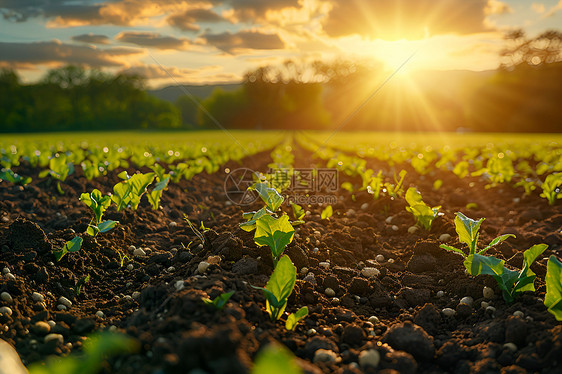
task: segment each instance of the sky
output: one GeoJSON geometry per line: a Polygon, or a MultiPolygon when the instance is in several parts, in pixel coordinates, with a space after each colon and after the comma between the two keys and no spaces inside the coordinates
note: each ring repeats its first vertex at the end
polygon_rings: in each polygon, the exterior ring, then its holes
{"type": "Polygon", "coordinates": [[[246,72],[267,64],[278,64],[288,59],[303,61],[320,60],[329,61],[340,58],[380,60],[391,68],[396,68],[410,57],[403,71],[464,69],[478,71],[496,68],[499,64],[498,53],[502,48],[505,31],[521,28],[531,37],[549,29],[560,29],[562,24],[562,0],[238,0],[210,0],[190,1],[168,0],[0,0],[0,67],[15,68],[24,82],[35,82],[49,69],[71,64],[78,64],[114,73],[135,73],[144,75],[151,87],[180,83],[191,84],[238,83],[246,72]]]}

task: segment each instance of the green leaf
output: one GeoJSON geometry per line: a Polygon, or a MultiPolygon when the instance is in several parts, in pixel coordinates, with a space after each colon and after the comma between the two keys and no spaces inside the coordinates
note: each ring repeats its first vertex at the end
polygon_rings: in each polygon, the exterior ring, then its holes
{"type": "Polygon", "coordinates": [[[461,250],[454,247],[443,244],[442,245],[441,243],[440,248],[450,251],[454,252],[453,253],[461,255],[464,259],[465,258],[467,257],[465,253],[461,250]]]}
{"type": "Polygon", "coordinates": [[[405,197],[406,202],[411,206],[413,206],[418,204],[427,205],[423,202],[421,193],[414,187],[410,187],[406,192],[405,197]]]}
{"type": "Polygon", "coordinates": [[[290,202],[295,219],[296,221],[301,220],[304,218],[305,214],[305,210],[299,205],[293,202],[290,202]]]}
{"type": "Polygon", "coordinates": [[[309,313],[308,309],[309,308],[305,306],[301,308],[295,313],[291,313],[288,317],[285,326],[287,330],[292,331],[294,330],[300,320],[304,319],[308,314],[309,313]]]}
{"type": "Polygon", "coordinates": [[[267,206],[272,212],[276,212],[284,201],[284,199],[278,192],[275,188],[271,188],[265,183],[256,183],[253,187],[258,193],[261,198],[267,206]]]}
{"type": "Polygon", "coordinates": [[[93,224],[89,224],[86,231],[87,234],[93,237],[96,237],[99,232],[97,225],[93,224]]]}
{"type": "Polygon", "coordinates": [[[321,213],[321,219],[329,219],[333,214],[333,209],[331,205],[328,205],[321,213]]]}
{"type": "Polygon", "coordinates": [[[457,212],[454,220],[455,224],[456,231],[459,237],[459,241],[465,243],[469,246],[470,250],[470,254],[476,253],[475,252],[479,235],[479,230],[484,218],[482,218],[476,221],[467,217],[463,214],[461,212],[457,212]]]}
{"type": "Polygon", "coordinates": [[[502,242],[510,237],[511,237],[515,238],[516,236],[512,234],[505,234],[498,237],[497,237],[490,242],[485,248],[479,251],[478,250],[478,254],[482,254],[492,247],[502,242]]]}
{"type": "Polygon", "coordinates": [[[112,229],[120,222],[117,221],[107,220],[98,224],[97,226],[99,230],[99,232],[104,233],[111,230],[112,229]]]}
{"type": "Polygon", "coordinates": [[[531,247],[524,252],[524,257],[523,268],[520,274],[520,279],[517,285],[517,291],[521,292],[530,291],[535,291],[534,282],[536,275],[530,268],[532,264],[536,259],[539,256],[549,247],[545,244],[536,244],[531,247]],[[531,279],[527,282],[524,282],[523,279],[531,279]]]}
{"type": "Polygon", "coordinates": [[[202,299],[205,304],[210,305],[217,309],[218,310],[222,310],[230,298],[234,293],[236,291],[229,291],[231,292],[223,293],[215,298],[214,300],[210,300],[209,298],[202,299]]]}
{"type": "Polygon", "coordinates": [[[272,320],[278,320],[283,313],[286,307],[288,297],[291,295],[296,281],[296,269],[289,257],[285,255],[280,258],[264,290],[266,297],[266,308],[271,317],[272,320]]]}
{"type": "Polygon", "coordinates": [[[502,274],[504,270],[504,261],[496,258],[492,256],[485,256],[478,254],[471,254],[465,259],[464,264],[470,275],[475,276],[482,274],[490,275],[494,276],[498,276],[502,274]]]}
{"type": "Polygon", "coordinates": [[[287,245],[292,241],[294,234],[294,227],[290,224],[288,215],[284,215],[277,219],[269,215],[265,215],[256,220],[256,231],[254,237],[255,243],[261,246],[268,245],[271,249],[273,258],[275,263],[287,245]]]}
{"type": "Polygon", "coordinates": [[[67,253],[72,252],[76,252],[80,250],[83,240],[81,237],[77,236],[76,237],[69,241],[59,250],[57,250],[53,252],[55,256],[57,262],[61,260],[67,253]]]}
{"type": "Polygon", "coordinates": [[[302,374],[303,372],[296,362],[294,355],[285,347],[275,343],[268,345],[265,349],[261,350],[256,359],[256,361],[251,371],[251,374],[302,374]]]}
{"type": "Polygon", "coordinates": [[[558,321],[562,321],[562,263],[553,255],[551,255],[547,264],[547,271],[545,279],[546,285],[546,293],[544,303],[550,313],[552,313],[558,321]]]}
{"type": "Polygon", "coordinates": [[[267,207],[262,208],[256,212],[251,212],[243,213],[243,218],[247,219],[248,221],[240,224],[239,226],[244,230],[248,232],[249,232],[253,231],[256,227],[256,221],[263,216],[266,215],[270,214],[266,208],[267,207]]]}

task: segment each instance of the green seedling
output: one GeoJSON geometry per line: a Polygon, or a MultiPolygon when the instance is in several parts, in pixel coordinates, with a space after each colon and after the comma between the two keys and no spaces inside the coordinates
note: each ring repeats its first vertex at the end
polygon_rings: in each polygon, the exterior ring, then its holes
{"type": "Polygon", "coordinates": [[[309,313],[308,309],[309,308],[305,306],[301,308],[297,311],[297,312],[289,314],[287,318],[285,326],[287,330],[292,331],[296,328],[298,322],[305,318],[308,314],[309,313]]]}
{"type": "Polygon", "coordinates": [[[303,374],[302,370],[297,363],[294,354],[285,347],[279,344],[275,343],[269,345],[260,351],[256,359],[256,361],[251,371],[251,374],[303,374]]]}
{"type": "Polygon", "coordinates": [[[287,301],[292,292],[295,285],[296,277],[296,268],[289,257],[286,255],[280,258],[265,288],[252,286],[254,288],[262,290],[266,298],[266,309],[270,316],[272,321],[279,320],[284,312],[287,305],[287,301]]]}
{"type": "Polygon", "coordinates": [[[349,193],[353,193],[354,191],[353,185],[349,182],[345,182],[341,184],[341,188],[348,191],[349,193]]]}
{"type": "Polygon", "coordinates": [[[430,207],[424,202],[423,202],[421,193],[414,187],[410,187],[405,194],[405,198],[409,206],[405,208],[408,211],[413,214],[417,224],[423,228],[428,231],[431,229],[432,222],[438,217],[441,206],[430,207]]]}
{"type": "Polygon", "coordinates": [[[213,307],[218,310],[222,310],[235,291],[229,291],[231,292],[223,293],[212,300],[209,298],[203,298],[202,301],[206,304],[213,307]]]}
{"type": "Polygon", "coordinates": [[[99,190],[95,189],[90,193],[85,193],[81,194],[80,200],[93,211],[94,217],[93,221],[95,225],[101,223],[103,214],[111,204],[111,196],[103,196],[99,190]]]}
{"type": "Polygon", "coordinates": [[[524,191],[524,195],[528,196],[536,189],[536,185],[534,181],[530,179],[523,179],[518,182],[514,184],[514,187],[523,187],[525,192],[524,191]]]}
{"type": "Polygon", "coordinates": [[[131,353],[139,350],[139,344],[133,339],[121,334],[104,332],[92,336],[84,341],[82,354],[63,357],[49,358],[45,363],[35,363],[30,365],[28,369],[30,374],[95,374],[99,372],[102,367],[109,367],[107,361],[108,357],[123,353],[131,353]]]}
{"type": "Polygon", "coordinates": [[[130,261],[132,260],[125,254],[123,254],[119,251],[116,252],[118,253],[120,260],[120,267],[122,267],[124,266],[124,262],[125,260],[130,261]]]}
{"type": "Polygon", "coordinates": [[[113,188],[114,193],[111,197],[112,201],[116,204],[117,210],[119,211],[129,206],[134,210],[136,210],[141,200],[142,195],[146,192],[147,186],[151,184],[155,177],[155,173],[135,174],[129,177],[125,171],[118,176],[125,181],[116,184],[113,188]]]}
{"type": "Polygon", "coordinates": [[[184,214],[184,220],[185,220],[192,231],[200,240],[203,245],[205,245],[205,238],[203,234],[197,229],[189,219],[187,215],[184,214]]]}
{"type": "Polygon", "coordinates": [[[555,316],[556,320],[562,321],[562,263],[553,255],[551,255],[547,263],[547,271],[545,280],[546,284],[546,293],[544,301],[544,305],[547,307],[549,312],[555,316]]]}
{"type": "Polygon", "coordinates": [[[293,225],[297,223],[297,222],[302,223],[304,222],[303,219],[305,216],[305,210],[299,205],[295,203],[291,202],[290,205],[291,205],[293,214],[295,218],[295,221],[293,221],[293,225]]]}
{"type": "Polygon", "coordinates": [[[247,212],[243,213],[243,218],[247,220],[239,225],[244,231],[250,232],[256,229],[256,222],[262,217],[267,215],[271,216],[278,210],[284,201],[284,197],[280,195],[275,188],[271,188],[265,183],[257,183],[247,189],[250,191],[255,190],[266,205],[257,211],[247,212]]]}
{"type": "Polygon", "coordinates": [[[562,193],[561,189],[562,185],[562,173],[555,173],[547,176],[541,186],[543,191],[539,196],[546,198],[550,205],[554,205],[556,200],[562,198],[562,193]]]}
{"type": "Polygon", "coordinates": [[[394,177],[395,184],[389,183],[388,182],[384,184],[385,187],[387,191],[387,193],[390,197],[395,198],[402,196],[404,194],[404,190],[403,185],[405,177],[407,173],[405,170],[401,170],[398,175],[398,178],[395,174],[394,177]]]}
{"type": "Polygon", "coordinates": [[[16,173],[14,173],[11,169],[8,168],[0,170],[0,180],[2,180],[16,184],[25,185],[29,184],[32,180],[32,178],[30,177],[23,177],[16,173]]]}
{"type": "Polygon", "coordinates": [[[81,237],[77,236],[76,237],[66,243],[60,250],[56,250],[53,252],[55,256],[57,262],[61,260],[67,253],[76,252],[78,252],[81,248],[83,240],[81,237]]]}
{"type": "Polygon", "coordinates": [[[57,188],[58,192],[63,196],[64,192],[61,187],[60,182],[63,182],[70,175],[74,173],[74,166],[72,162],[67,162],[67,157],[64,155],[59,155],[59,157],[54,157],[50,159],[49,164],[49,169],[42,171],[39,175],[40,178],[47,177],[45,176],[50,175],[53,179],[57,180],[57,188]]]}
{"type": "MultiPolygon", "coordinates": [[[[464,264],[469,274],[475,276],[480,274],[482,267],[472,265],[473,260],[476,255],[482,255],[489,249],[510,237],[516,237],[512,234],[506,234],[495,238],[485,247],[479,250],[477,247],[479,235],[479,230],[484,218],[481,218],[477,221],[469,218],[458,211],[455,218],[455,228],[459,238],[459,241],[468,245],[469,249],[468,254],[458,248],[443,244],[440,245],[440,248],[450,251],[463,257],[464,259],[464,264]]],[[[492,269],[499,269],[500,265],[497,263],[489,263],[488,266],[492,269]]],[[[480,260],[477,264],[481,264],[480,260]]]]}
{"type": "Polygon", "coordinates": [[[268,245],[271,249],[274,266],[276,265],[279,258],[288,244],[290,244],[293,239],[295,230],[289,221],[289,217],[285,214],[279,218],[275,218],[269,215],[265,215],[256,220],[256,230],[254,238],[255,243],[260,246],[268,245]]]}
{"type": "Polygon", "coordinates": [[[90,223],[86,231],[87,234],[93,237],[96,237],[99,233],[103,233],[107,232],[116,227],[119,222],[120,221],[106,220],[104,221],[103,221],[98,224],[94,224],[90,223]]]}
{"type": "Polygon", "coordinates": [[[79,279],[75,287],[75,295],[78,296],[80,295],[81,291],[83,286],[90,281],[90,276],[89,274],[79,279]]]}
{"type": "Polygon", "coordinates": [[[321,219],[325,219],[329,220],[329,219],[333,214],[333,209],[331,205],[328,205],[321,213],[321,219]]]}
{"type": "Polygon", "coordinates": [[[153,210],[157,210],[159,208],[161,197],[163,193],[163,192],[167,187],[170,180],[170,179],[169,175],[167,177],[160,180],[156,183],[154,189],[153,187],[152,191],[147,194],[148,200],[151,205],[153,210]]]}

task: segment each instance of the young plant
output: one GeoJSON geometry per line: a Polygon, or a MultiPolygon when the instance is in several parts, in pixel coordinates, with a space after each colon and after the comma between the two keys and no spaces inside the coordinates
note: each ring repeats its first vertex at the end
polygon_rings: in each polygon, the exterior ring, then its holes
{"type": "Polygon", "coordinates": [[[81,194],[80,200],[92,210],[94,216],[89,224],[86,232],[90,235],[94,237],[99,233],[107,232],[116,226],[118,222],[110,220],[102,221],[103,214],[107,209],[111,203],[111,198],[108,196],[103,196],[99,190],[95,189],[90,193],[85,193],[81,194]]]}
{"type": "Polygon", "coordinates": [[[116,227],[119,222],[120,221],[107,220],[103,221],[98,224],[94,224],[90,223],[86,231],[87,234],[93,237],[96,237],[99,233],[103,233],[107,232],[116,227]]]}
{"type": "Polygon", "coordinates": [[[153,210],[157,210],[159,207],[160,201],[164,190],[167,186],[170,180],[170,176],[158,181],[155,185],[151,192],[150,191],[147,195],[149,202],[151,205],[153,210]]]}
{"type": "Polygon", "coordinates": [[[124,181],[116,184],[113,188],[114,193],[111,197],[112,201],[116,204],[118,212],[119,211],[129,206],[134,210],[136,210],[141,200],[142,195],[146,192],[147,186],[151,184],[155,177],[155,173],[149,173],[143,174],[139,173],[129,177],[125,171],[119,174],[120,178],[124,179],[124,181]]]}
{"type": "Polygon", "coordinates": [[[266,309],[270,316],[272,321],[279,320],[284,312],[287,305],[287,301],[293,290],[296,280],[296,268],[289,257],[286,255],[280,258],[265,288],[252,286],[253,288],[260,289],[263,291],[266,298],[266,309]]]}
{"type": "Polygon", "coordinates": [[[243,213],[243,218],[247,220],[247,221],[239,225],[244,231],[250,232],[256,229],[256,224],[257,220],[264,216],[268,215],[271,216],[279,209],[284,200],[283,196],[281,196],[275,188],[268,187],[267,183],[256,183],[255,185],[248,188],[248,190],[255,190],[266,205],[257,211],[243,213]]]}
{"type": "Polygon", "coordinates": [[[69,241],[59,250],[57,250],[53,251],[54,254],[57,262],[61,260],[67,253],[75,252],[80,251],[83,240],[81,237],[77,236],[76,237],[69,241]]]}
{"type": "Polygon", "coordinates": [[[405,194],[405,198],[409,206],[405,208],[408,211],[413,214],[417,224],[423,228],[428,231],[431,229],[432,222],[438,217],[441,206],[430,207],[424,202],[423,202],[421,193],[414,187],[410,187],[405,194]]]}
{"type": "Polygon", "coordinates": [[[295,203],[291,202],[292,211],[295,218],[296,219],[292,223],[293,226],[304,223],[305,211],[301,206],[295,203]]]}
{"type": "Polygon", "coordinates": [[[274,266],[276,265],[280,256],[283,252],[285,248],[293,239],[295,230],[289,221],[289,217],[285,214],[279,218],[275,218],[269,215],[262,215],[256,222],[256,231],[254,237],[254,242],[260,246],[268,245],[271,249],[274,266]]]}
{"type": "Polygon", "coordinates": [[[16,184],[24,185],[28,184],[32,181],[32,177],[23,177],[18,174],[13,172],[11,169],[7,168],[8,169],[4,169],[0,170],[0,181],[2,180],[10,182],[16,184]]]}
{"type": "MultiPolygon", "coordinates": [[[[464,259],[464,264],[469,274],[475,276],[481,274],[482,266],[477,265],[488,261],[487,265],[491,269],[498,269],[503,268],[503,263],[501,266],[499,263],[492,260],[484,260],[479,258],[479,260],[473,267],[473,259],[484,254],[489,249],[510,237],[516,237],[512,234],[505,234],[495,238],[485,247],[479,250],[477,246],[479,235],[479,230],[484,218],[481,218],[477,221],[469,218],[460,212],[456,212],[455,223],[455,228],[459,238],[459,241],[468,245],[469,251],[467,255],[460,249],[441,243],[440,248],[450,251],[463,257],[464,259]]],[[[495,275],[490,273],[486,274],[495,275]]]]}
{"type": "Polygon", "coordinates": [[[202,301],[206,304],[213,307],[218,310],[222,310],[225,306],[228,301],[235,291],[229,291],[231,292],[223,293],[212,300],[209,298],[203,298],[202,301]]]}
{"type": "Polygon", "coordinates": [[[333,209],[331,205],[328,205],[321,213],[321,219],[325,219],[329,220],[329,219],[333,214],[333,209]]]}
{"type": "Polygon", "coordinates": [[[90,276],[89,274],[85,276],[80,278],[77,283],[75,287],[75,295],[78,296],[80,295],[81,291],[83,286],[90,281],[90,276]]]}
{"type": "Polygon", "coordinates": [[[301,308],[296,312],[288,315],[285,326],[287,330],[292,331],[296,328],[298,322],[305,318],[308,314],[309,313],[308,309],[309,308],[305,306],[301,308]]]}
{"type": "Polygon", "coordinates": [[[562,173],[555,173],[547,176],[541,186],[543,191],[539,196],[546,198],[550,205],[554,205],[556,200],[562,198],[562,193],[561,189],[562,185],[562,173]]]}
{"type": "Polygon", "coordinates": [[[549,312],[555,316],[556,320],[562,321],[562,263],[553,255],[551,255],[547,263],[547,271],[545,280],[546,284],[546,293],[544,301],[544,305],[547,307],[549,312]]]}
{"type": "Polygon", "coordinates": [[[50,175],[53,179],[57,180],[57,188],[58,192],[63,196],[64,192],[61,187],[60,182],[63,182],[70,175],[74,173],[74,166],[72,162],[67,162],[67,157],[63,155],[58,156],[60,157],[54,157],[50,159],[49,164],[49,169],[42,171],[39,175],[40,178],[50,175]]]}
{"type": "Polygon", "coordinates": [[[274,343],[269,345],[260,351],[256,359],[256,361],[251,371],[251,374],[303,374],[303,371],[297,363],[296,358],[293,353],[281,344],[274,343]]]}
{"type": "Polygon", "coordinates": [[[403,183],[406,175],[408,173],[404,170],[401,170],[398,176],[398,178],[395,174],[394,177],[395,184],[389,183],[388,182],[384,184],[385,187],[389,196],[393,198],[401,197],[404,193],[403,183]]]}

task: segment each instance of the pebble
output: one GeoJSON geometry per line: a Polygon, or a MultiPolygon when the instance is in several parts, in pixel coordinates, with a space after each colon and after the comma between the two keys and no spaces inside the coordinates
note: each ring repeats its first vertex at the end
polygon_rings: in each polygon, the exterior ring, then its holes
{"type": "Polygon", "coordinates": [[[61,344],[63,344],[64,340],[63,335],[59,334],[52,333],[47,335],[46,335],[44,339],[44,343],[47,343],[51,341],[56,341],[60,343],[61,344]]]}
{"type": "Polygon", "coordinates": [[[35,332],[42,335],[50,333],[51,327],[47,322],[41,321],[39,321],[34,324],[33,329],[35,332]]]}
{"type": "Polygon", "coordinates": [[[388,225],[389,224],[392,222],[393,216],[390,216],[386,218],[385,221],[388,225]]]}
{"type": "Polygon", "coordinates": [[[0,308],[0,314],[2,315],[6,315],[10,316],[12,315],[12,311],[9,307],[5,306],[1,307],[0,308]]]}
{"type": "Polygon", "coordinates": [[[460,301],[460,303],[466,304],[470,306],[474,305],[473,304],[473,298],[469,296],[464,296],[460,301]]]}
{"type": "Polygon", "coordinates": [[[7,273],[3,276],[8,280],[15,281],[16,278],[15,277],[12,273],[7,273]]]}
{"type": "Polygon", "coordinates": [[[394,231],[398,231],[399,229],[400,228],[396,225],[392,225],[391,229],[394,231]]]}
{"type": "Polygon", "coordinates": [[[126,268],[127,270],[132,271],[134,269],[134,265],[132,264],[128,264],[126,268]]]}
{"type": "Polygon", "coordinates": [[[375,259],[376,261],[380,263],[380,262],[384,262],[385,258],[382,254],[380,254],[376,256],[375,259]]]}
{"type": "Polygon", "coordinates": [[[441,310],[443,314],[444,315],[448,317],[454,316],[456,313],[456,311],[454,309],[450,308],[445,308],[441,310]]]}
{"type": "Polygon", "coordinates": [[[321,262],[320,261],[319,266],[327,270],[329,269],[330,265],[330,263],[328,262],[321,262]]]}
{"type": "Polygon", "coordinates": [[[484,301],[482,301],[481,304],[481,308],[486,309],[490,304],[488,302],[484,301]]]}
{"type": "Polygon", "coordinates": [[[205,273],[210,265],[209,263],[205,261],[201,261],[198,265],[197,271],[201,274],[205,273]]]}
{"type": "Polygon", "coordinates": [[[57,307],[58,310],[62,311],[66,311],[67,309],[67,307],[66,306],[62,304],[58,304],[57,307]]]}
{"type": "Polygon", "coordinates": [[[492,306],[488,306],[487,308],[486,306],[486,312],[491,313],[492,313],[496,312],[496,308],[492,306]]]}
{"type": "Polygon", "coordinates": [[[313,249],[313,253],[316,254],[320,253],[319,252],[319,248],[318,247],[314,247],[313,249]]]}
{"type": "Polygon", "coordinates": [[[507,349],[508,349],[513,352],[517,351],[517,347],[514,343],[508,342],[510,343],[506,343],[502,346],[507,349]]]}
{"type": "Polygon", "coordinates": [[[43,295],[37,292],[33,292],[32,295],[32,300],[36,302],[44,302],[45,300],[43,295]]]}
{"type": "Polygon", "coordinates": [[[447,242],[450,241],[451,237],[451,235],[446,233],[442,234],[441,234],[439,238],[439,241],[443,242],[447,242]]]}
{"type": "Polygon", "coordinates": [[[369,204],[367,203],[363,203],[361,206],[361,210],[367,210],[369,208],[369,204]]]}
{"type": "Polygon", "coordinates": [[[313,362],[313,363],[317,363],[321,362],[328,363],[333,363],[337,361],[338,357],[336,353],[330,350],[322,349],[317,349],[314,355],[313,362]]]}
{"type": "Polygon", "coordinates": [[[415,233],[418,229],[418,227],[416,226],[410,226],[407,231],[408,231],[409,234],[411,234],[415,233]]]}
{"type": "Polygon", "coordinates": [[[377,324],[381,322],[380,321],[378,317],[374,316],[370,316],[368,320],[370,322],[373,324],[377,324]]]}
{"type": "Polygon", "coordinates": [[[307,331],[307,335],[310,336],[314,335],[318,332],[314,329],[312,328],[307,331]]]}
{"type": "Polygon", "coordinates": [[[335,296],[335,292],[334,290],[330,288],[326,288],[324,292],[325,292],[325,294],[329,297],[333,297],[335,296]]]}
{"type": "Polygon", "coordinates": [[[11,272],[9,268],[8,267],[4,267],[2,271],[2,274],[7,274],[11,272]]]}
{"type": "Polygon", "coordinates": [[[59,304],[61,304],[69,308],[72,306],[72,302],[70,300],[63,296],[60,296],[58,300],[59,304]]]}
{"type": "Polygon", "coordinates": [[[169,227],[176,227],[177,225],[178,224],[174,221],[173,221],[169,223],[169,227]]]}
{"type": "Polygon", "coordinates": [[[520,198],[516,197],[517,198],[513,198],[513,202],[516,204],[520,202],[520,198]]]}
{"type": "Polygon", "coordinates": [[[3,301],[8,303],[12,303],[13,301],[13,299],[11,295],[7,292],[2,292],[0,295],[0,299],[3,301]]]}
{"type": "Polygon", "coordinates": [[[145,256],[146,254],[146,252],[141,248],[135,248],[133,251],[133,255],[136,256],[145,256]]]}
{"type": "Polygon", "coordinates": [[[494,296],[494,292],[492,288],[485,286],[483,289],[483,297],[487,299],[492,299],[494,296]]]}
{"type": "Polygon", "coordinates": [[[304,282],[307,282],[316,286],[317,282],[313,273],[308,273],[303,279],[304,282]]]}
{"type": "Polygon", "coordinates": [[[95,313],[96,317],[101,318],[99,319],[104,319],[105,317],[105,313],[104,315],[103,311],[100,310],[95,313]]]}
{"type": "Polygon", "coordinates": [[[54,320],[51,320],[47,321],[47,322],[51,328],[55,327],[56,326],[56,322],[54,320]]]}
{"type": "Polygon", "coordinates": [[[306,276],[308,274],[309,270],[307,267],[302,267],[300,271],[301,275],[306,276]]]}
{"type": "Polygon", "coordinates": [[[173,272],[177,269],[173,266],[170,266],[167,270],[169,272],[173,272]]]}
{"type": "Polygon", "coordinates": [[[392,264],[396,261],[392,258],[390,258],[389,260],[388,258],[388,263],[392,264]]]}
{"type": "Polygon", "coordinates": [[[340,304],[340,299],[336,297],[333,297],[330,302],[331,302],[332,305],[336,306],[340,304]]]}
{"type": "Polygon", "coordinates": [[[349,209],[346,213],[347,216],[350,217],[354,217],[356,213],[354,209],[349,209]]]}
{"type": "Polygon", "coordinates": [[[1,221],[5,223],[9,222],[9,217],[5,216],[2,216],[1,220],[3,220],[1,221]]]}
{"type": "Polygon", "coordinates": [[[380,354],[377,350],[373,349],[369,349],[369,350],[362,351],[359,355],[359,364],[361,368],[365,368],[369,366],[376,368],[380,362],[381,356],[380,358],[380,354]]]}
{"type": "Polygon", "coordinates": [[[185,288],[185,285],[183,280],[179,280],[175,282],[174,286],[177,291],[179,291],[185,288]]]}
{"type": "Polygon", "coordinates": [[[377,268],[371,267],[365,267],[361,270],[361,274],[366,277],[374,277],[379,275],[380,273],[380,272],[377,268]]]}
{"type": "Polygon", "coordinates": [[[444,296],[444,291],[441,290],[436,293],[436,297],[440,298],[444,296]]]}
{"type": "Polygon", "coordinates": [[[137,299],[141,294],[140,292],[136,291],[134,291],[131,296],[132,296],[133,299],[137,299]]]}
{"type": "Polygon", "coordinates": [[[518,311],[513,312],[513,316],[519,317],[523,318],[524,317],[524,313],[522,311],[516,310],[518,311]]]}

